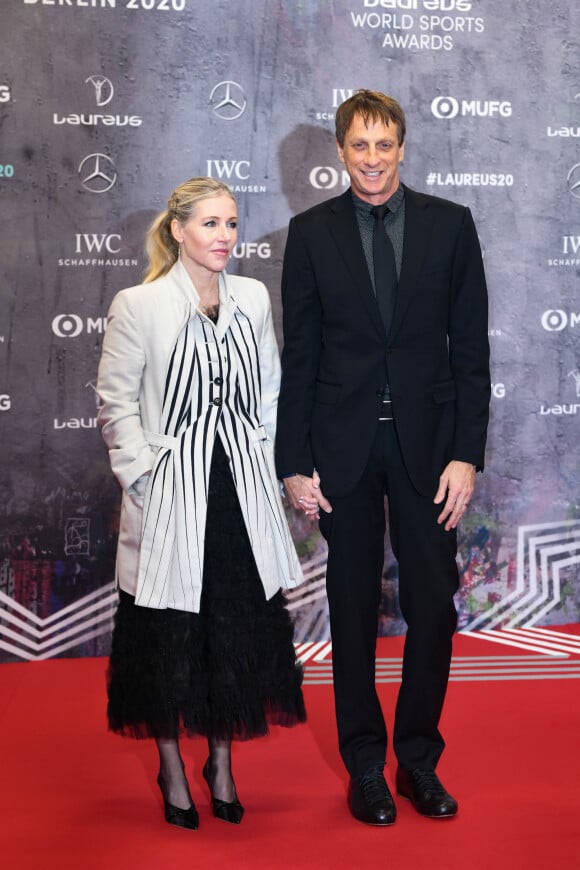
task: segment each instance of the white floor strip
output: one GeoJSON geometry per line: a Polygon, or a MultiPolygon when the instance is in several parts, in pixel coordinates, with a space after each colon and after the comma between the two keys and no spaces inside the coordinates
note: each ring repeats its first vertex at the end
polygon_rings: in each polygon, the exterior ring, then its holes
{"type": "Polygon", "coordinates": [[[580,636],[567,633],[539,627],[529,627],[526,629],[521,629],[528,634],[533,635],[539,634],[540,635],[549,637],[556,641],[565,640],[571,641],[578,649],[580,652],[580,636]]]}
{"type": "Polygon", "coordinates": [[[535,652],[541,652],[556,657],[566,657],[566,654],[536,646],[529,643],[518,642],[501,636],[496,632],[484,630],[480,632],[461,631],[461,635],[480,640],[485,640],[496,643],[535,652]]]}
{"type": "MultiPolygon", "coordinates": [[[[578,654],[579,650],[577,647],[571,646],[564,643],[559,643],[542,639],[535,636],[529,639],[535,644],[547,651],[550,650],[561,651],[569,653],[578,654]]],[[[504,629],[500,632],[502,637],[513,638],[518,642],[522,637],[527,638],[529,637],[526,629],[512,628],[514,629],[504,629]]],[[[487,629],[483,631],[487,634],[487,629]]]]}

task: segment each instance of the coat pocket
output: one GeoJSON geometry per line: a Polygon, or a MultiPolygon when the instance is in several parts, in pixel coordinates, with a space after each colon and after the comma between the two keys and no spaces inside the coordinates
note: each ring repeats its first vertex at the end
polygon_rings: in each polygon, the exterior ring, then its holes
{"type": "Polygon", "coordinates": [[[337,403],[341,392],[341,385],[317,381],[315,387],[314,401],[317,403],[327,405],[333,405],[337,403]]]}
{"type": "Polygon", "coordinates": [[[455,400],[456,396],[456,389],[454,380],[450,379],[434,385],[432,389],[432,393],[435,403],[439,404],[455,400]]]}

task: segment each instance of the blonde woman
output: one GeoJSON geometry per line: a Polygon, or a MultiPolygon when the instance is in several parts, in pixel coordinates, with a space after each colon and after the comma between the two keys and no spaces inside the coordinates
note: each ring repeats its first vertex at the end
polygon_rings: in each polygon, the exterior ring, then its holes
{"type": "Polygon", "coordinates": [[[280,369],[267,289],[257,280],[226,275],[225,268],[237,238],[237,208],[229,186],[204,176],[179,185],[150,229],[147,241],[149,268],[143,284],[120,291],[112,302],[99,369],[100,423],[113,470],[123,490],[116,573],[120,592],[108,674],[108,726],[122,735],[154,738],[160,756],[159,781],[167,823],[195,830],[199,824],[180,751],[179,735],[205,735],[210,753],[202,771],[210,789],[214,816],[238,824],[243,814],[231,771],[231,741],[266,734],[269,724],[293,725],[305,720],[301,670],[296,661],[289,618],[281,590],[304,581],[285,518],[274,469],[273,442],[280,369]]]}

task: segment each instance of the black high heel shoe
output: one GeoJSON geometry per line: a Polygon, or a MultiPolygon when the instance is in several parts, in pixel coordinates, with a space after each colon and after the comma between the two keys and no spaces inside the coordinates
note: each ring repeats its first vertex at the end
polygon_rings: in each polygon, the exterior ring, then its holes
{"type": "Polygon", "coordinates": [[[199,817],[193,801],[189,808],[185,809],[180,808],[173,805],[168,802],[165,795],[160,774],[158,775],[157,782],[161,792],[164,806],[164,813],[166,822],[175,826],[190,830],[197,830],[199,826],[199,817]]]}
{"type": "Polygon", "coordinates": [[[209,770],[210,764],[210,758],[208,758],[203,768],[202,774],[209,787],[212,803],[212,809],[214,817],[233,824],[240,824],[244,813],[244,808],[239,801],[236,794],[234,801],[228,802],[224,801],[213,796],[212,786],[210,780],[209,770]]]}

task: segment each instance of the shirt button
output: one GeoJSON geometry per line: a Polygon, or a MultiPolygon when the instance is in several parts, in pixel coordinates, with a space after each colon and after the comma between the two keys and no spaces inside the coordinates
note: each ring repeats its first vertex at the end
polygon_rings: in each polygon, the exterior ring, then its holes
{"type": "Polygon", "coordinates": [[[217,397],[213,399],[213,404],[216,406],[221,406],[222,402],[222,399],[219,397],[217,397]]]}
{"type": "Polygon", "coordinates": [[[222,378],[220,377],[216,377],[214,380],[214,384],[218,386],[221,386],[223,382],[222,378]]]}

